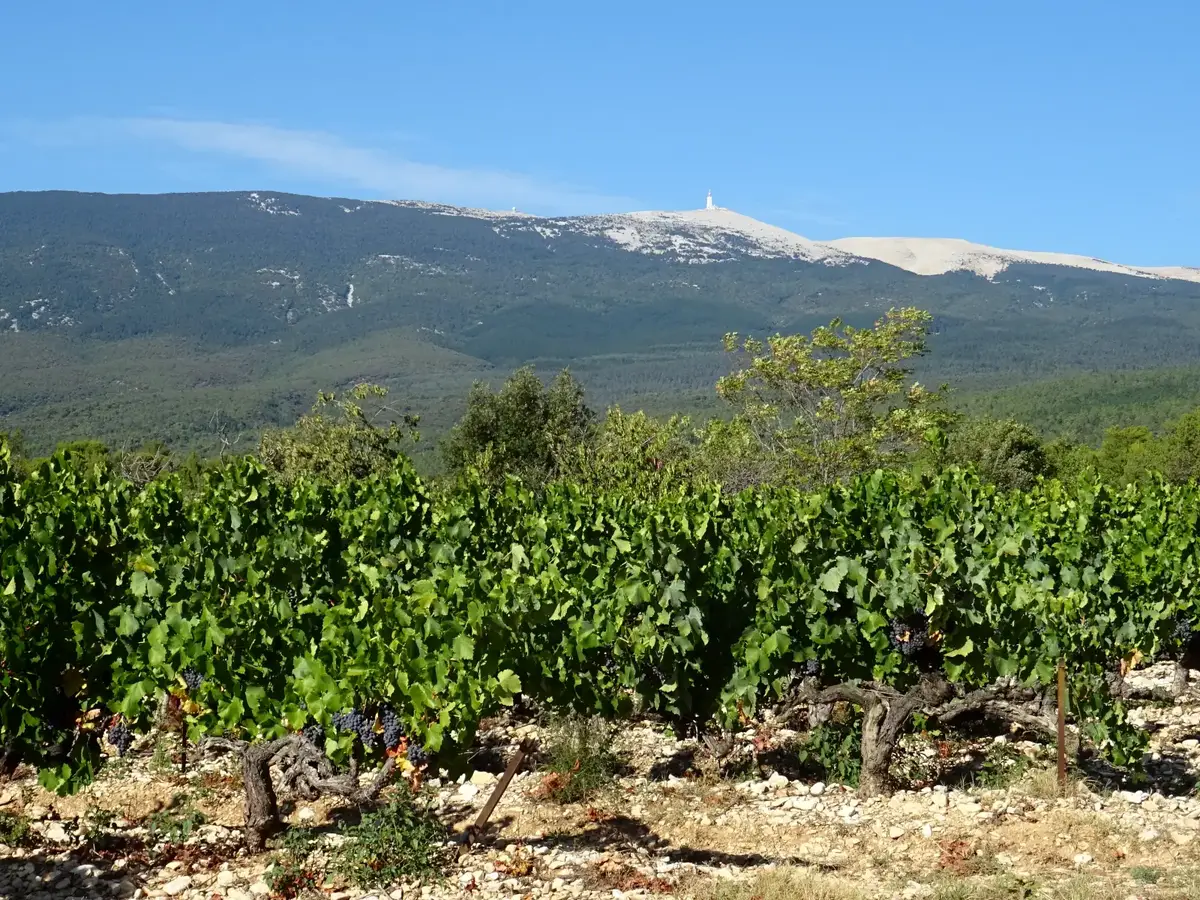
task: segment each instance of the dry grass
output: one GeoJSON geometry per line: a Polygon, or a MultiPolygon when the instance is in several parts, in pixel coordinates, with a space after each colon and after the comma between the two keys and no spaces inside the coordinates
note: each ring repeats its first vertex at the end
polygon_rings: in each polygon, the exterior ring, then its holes
{"type": "MultiPolygon", "coordinates": [[[[1144,890],[1134,890],[1120,879],[1109,879],[1087,876],[1077,876],[1056,882],[1040,884],[1028,879],[1006,874],[987,878],[949,878],[934,884],[928,900],[1031,900],[1035,898],[1049,900],[1125,900],[1132,896],[1148,896],[1144,890]]],[[[1154,892],[1154,896],[1176,900],[1193,900],[1197,894],[1154,892]]]]}
{"type": "Polygon", "coordinates": [[[973,838],[948,838],[941,839],[937,844],[940,854],[938,865],[939,870],[961,878],[966,877],[993,874],[997,866],[994,853],[984,842],[973,838]]]}
{"type": "Polygon", "coordinates": [[[1072,865],[1075,856],[1082,852],[1093,856],[1096,865],[1108,867],[1119,865],[1124,858],[1122,846],[1128,842],[1117,823],[1091,811],[1074,809],[1052,809],[1035,822],[1021,823],[1005,830],[1005,852],[1014,852],[1035,865],[1055,868],[1072,865]]]}
{"type": "Polygon", "coordinates": [[[1087,784],[1076,774],[1069,772],[1065,788],[1060,789],[1055,768],[1041,767],[1032,770],[1015,788],[1022,794],[1030,798],[1048,800],[1076,797],[1088,793],[1087,784]]]}
{"type": "Polygon", "coordinates": [[[1062,882],[1051,887],[1048,892],[1049,900],[1123,900],[1130,892],[1114,882],[1091,877],[1080,876],[1062,882]]]}
{"type": "Polygon", "coordinates": [[[708,882],[697,887],[694,896],[699,900],[865,900],[866,895],[857,883],[844,879],[791,868],[781,868],[763,872],[749,881],[735,883],[725,882],[708,882]]]}
{"type": "Polygon", "coordinates": [[[546,773],[539,794],[560,803],[577,803],[593,797],[602,789],[610,786],[617,767],[617,761],[612,751],[613,731],[609,724],[600,719],[567,718],[552,726],[545,750],[547,755],[546,773]]]}
{"type": "Polygon", "coordinates": [[[1194,869],[1182,869],[1170,873],[1161,878],[1157,886],[1161,889],[1161,896],[1179,900],[1200,900],[1200,870],[1194,869]]]}
{"type": "Polygon", "coordinates": [[[948,878],[933,885],[931,900],[1024,900],[1033,896],[1037,886],[1031,882],[1008,875],[983,878],[948,878]]]}
{"type": "Polygon", "coordinates": [[[624,894],[633,891],[639,891],[649,894],[668,894],[674,892],[674,886],[670,881],[652,874],[648,874],[620,860],[614,859],[605,859],[592,866],[586,879],[593,889],[610,890],[624,894]]]}

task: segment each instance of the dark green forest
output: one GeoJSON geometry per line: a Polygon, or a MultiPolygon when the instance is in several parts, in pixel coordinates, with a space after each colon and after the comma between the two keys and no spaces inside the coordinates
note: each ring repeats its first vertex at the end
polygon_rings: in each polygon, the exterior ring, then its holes
{"type": "MultiPolygon", "coordinates": [[[[711,411],[693,414],[681,409],[624,411],[619,406],[597,407],[569,368],[546,380],[531,366],[521,367],[495,387],[477,379],[455,406],[462,415],[430,432],[408,397],[396,399],[388,387],[361,381],[347,391],[318,391],[313,406],[293,421],[248,435],[227,428],[227,420],[213,418],[216,451],[185,453],[158,439],[118,445],[92,437],[58,442],[53,458],[89,471],[97,466],[137,486],[177,472],[195,479],[235,458],[255,458],[283,482],[306,476],[347,483],[391,470],[398,460],[412,460],[435,488],[477,479],[501,489],[509,477],[533,486],[564,482],[597,492],[648,498],[715,487],[732,494],[757,486],[815,489],[883,467],[921,478],[954,467],[971,470],[983,481],[1005,491],[1030,491],[1040,482],[1097,479],[1114,487],[1164,480],[1183,486],[1200,479],[1200,403],[1187,407],[1185,395],[1161,394],[1160,415],[1178,411],[1152,428],[1115,401],[1091,419],[1077,409],[1073,421],[1099,432],[1095,441],[1048,433],[1013,415],[998,415],[994,398],[956,396],[948,384],[932,390],[914,380],[914,366],[927,352],[932,315],[914,308],[891,309],[868,328],[836,320],[805,334],[724,342],[728,372],[714,383],[711,397],[695,403],[711,411]]],[[[21,468],[32,471],[44,460],[19,429],[0,433],[21,468]]],[[[1026,389],[1027,402],[1069,411],[1068,398],[1026,389]]],[[[1181,373],[1170,369],[1135,384],[1169,386],[1181,373]]],[[[1057,383],[1081,396],[1095,381],[1078,378],[1057,383]]]]}

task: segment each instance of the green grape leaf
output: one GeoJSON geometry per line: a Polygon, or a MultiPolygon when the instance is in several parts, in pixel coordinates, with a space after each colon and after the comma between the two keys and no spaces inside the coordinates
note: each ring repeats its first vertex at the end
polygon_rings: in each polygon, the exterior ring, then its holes
{"type": "Polygon", "coordinates": [[[460,634],[454,639],[453,646],[453,653],[455,658],[461,660],[470,660],[474,658],[475,650],[475,644],[472,638],[466,635],[460,634]]]}

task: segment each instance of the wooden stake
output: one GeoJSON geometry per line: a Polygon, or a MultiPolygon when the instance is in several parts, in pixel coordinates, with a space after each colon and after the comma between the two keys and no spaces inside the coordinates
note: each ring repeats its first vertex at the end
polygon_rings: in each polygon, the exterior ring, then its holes
{"type": "Polygon", "coordinates": [[[1057,671],[1057,744],[1058,784],[1061,793],[1065,793],[1067,780],[1066,735],[1065,728],[1066,706],[1066,679],[1065,662],[1060,659],[1057,671]]]}
{"type": "Polygon", "coordinates": [[[486,826],[492,813],[526,757],[525,747],[519,747],[512,757],[508,766],[470,830],[469,838],[481,832],[486,826]]]}

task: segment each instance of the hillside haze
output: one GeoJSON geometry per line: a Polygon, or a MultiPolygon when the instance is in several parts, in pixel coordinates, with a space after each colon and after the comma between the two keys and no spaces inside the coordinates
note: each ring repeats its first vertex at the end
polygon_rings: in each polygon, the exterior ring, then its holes
{"type": "Polygon", "coordinates": [[[1004,251],[956,240],[856,238],[820,243],[724,209],[547,218],[411,202],[364,201],[258,192],[152,195],[108,195],[49,192],[0,194],[0,428],[21,428],[36,448],[85,435],[128,446],[159,438],[178,448],[212,449],[229,436],[292,421],[318,390],[370,379],[393,387],[397,401],[436,433],[454,421],[471,380],[499,381],[515,366],[531,361],[546,372],[568,364],[584,382],[594,403],[705,411],[713,405],[712,384],[728,365],[719,349],[721,334],[807,331],[836,317],[866,325],[892,306],[915,305],[935,313],[936,329],[921,375],[972,389],[1006,388],[1053,376],[1200,362],[1200,270],[1183,267],[1151,269],[1055,253],[1004,251]]]}

